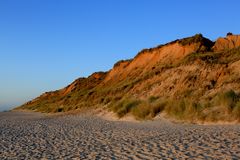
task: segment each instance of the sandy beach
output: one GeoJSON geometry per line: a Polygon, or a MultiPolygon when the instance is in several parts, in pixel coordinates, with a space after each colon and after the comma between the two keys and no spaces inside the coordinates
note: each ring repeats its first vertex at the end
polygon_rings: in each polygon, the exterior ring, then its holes
{"type": "Polygon", "coordinates": [[[131,122],[113,121],[104,120],[98,117],[78,115],[56,116],[47,116],[37,113],[11,112],[0,113],[0,159],[91,159],[150,159],[227,159],[240,159],[240,125],[208,125],[176,124],[165,121],[131,122]]]}

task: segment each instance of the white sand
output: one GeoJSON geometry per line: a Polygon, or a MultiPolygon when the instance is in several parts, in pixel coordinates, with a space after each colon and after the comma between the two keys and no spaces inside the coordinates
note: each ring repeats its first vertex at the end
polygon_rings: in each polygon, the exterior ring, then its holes
{"type": "Polygon", "coordinates": [[[60,116],[45,116],[41,114],[34,113],[14,112],[9,112],[5,113],[0,113],[0,159],[91,159],[118,159],[122,160],[127,159],[206,159],[240,159],[240,125],[204,125],[174,124],[167,121],[138,122],[109,121],[96,117],[76,115],[60,116]]]}

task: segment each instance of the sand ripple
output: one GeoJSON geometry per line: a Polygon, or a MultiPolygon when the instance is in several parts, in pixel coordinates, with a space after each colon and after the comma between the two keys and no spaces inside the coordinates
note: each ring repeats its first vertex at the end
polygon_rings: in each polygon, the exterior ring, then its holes
{"type": "Polygon", "coordinates": [[[148,160],[159,159],[240,159],[240,125],[216,125],[206,126],[183,124],[173,124],[169,122],[165,122],[160,121],[136,123],[137,122],[127,122],[107,121],[99,118],[88,116],[70,116],[48,117],[34,113],[9,112],[5,113],[0,113],[0,159],[90,159],[118,159],[122,160],[127,159],[144,159],[148,160]]]}

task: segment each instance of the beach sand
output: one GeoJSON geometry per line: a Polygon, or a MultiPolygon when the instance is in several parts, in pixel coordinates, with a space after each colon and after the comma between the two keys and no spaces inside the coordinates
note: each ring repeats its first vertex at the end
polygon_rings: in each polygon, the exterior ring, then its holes
{"type": "Polygon", "coordinates": [[[15,112],[5,112],[0,114],[0,159],[91,159],[118,159],[122,160],[127,159],[147,159],[151,160],[156,159],[240,159],[240,125],[206,125],[184,124],[177,124],[161,120],[141,122],[115,121],[111,121],[94,116],[87,115],[75,115],[47,116],[39,113],[15,112]]]}

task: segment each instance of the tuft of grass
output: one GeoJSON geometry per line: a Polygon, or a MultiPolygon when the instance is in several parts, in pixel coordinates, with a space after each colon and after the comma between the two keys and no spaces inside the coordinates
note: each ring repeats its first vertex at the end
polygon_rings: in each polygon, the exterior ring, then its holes
{"type": "Polygon", "coordinates": [[[161,100],[159,99],[160,100],[155,100],[151,102],[147,101],[143,102],[139,105],[132,109],[132,111],[131,111],[133,115],[134,115],[136,119],[151,119],[153,118],[158,114],[163,111],[166,105],[166,101],[161,100]]]}
{"type": "Polygon", "coordinates": [[[184,46],[187,45],[192,44],[190,43],[194,43],[201,42],[202,41],[204,37],[203,38],[202,34],[196,34],[195,36],[186,38],[179,40],[179,43],[184,46]]]}
{"type": "Polygon", "coordinates": [[[118,102],[114,103],[113,101],[114,104],[111,104],[110,107],[116,114],[117,112],[118,117],[120,117],[120,118],[124,116],[125,115],[130,112],[130,110],[140,104],[141,102],[142,101],[131,98],[124,98],[118,102]]]}
{"type": "Polygon", "coordinates": [[[194,36],[190,37],[179,40],[179,42],[182,46],[189,45],[195,43],[199,43],[204,44],[201,46],[205,46],[203,47],[198,51],[207,51],[211,49],[211,48],[214,44],[214,42],[213,42],[208,39],[202,36],[204,35],[201,34],[197,34],[194,36]]]}
{"type": "Polygon", "coordinates": [[[179,102],[181,101],[177,101],[169,100],[167,106],[165,110],[168,115],[175,117],[179,117],[180,116],[178,115],[183,113],[185,109],[185,105],[183,101],[179,102]]]}
{"type": "Polygon", "coordinates": [[[156,100],[158,101],[154,101],[156,102],[152,104],[151,111],[151,117],[153,118],[154,117],[161,112],[164,111],[166,104],[167,106],[167,101],[163,100],[156,100]]]}
{"type": "Polygon", "coordinates": [[[165,110],[167,114],[178,119],[193,120],[198,118],[196,117],[200,117],[204,107],[203,106],[203,105],[190,99],[183,99],[181,100],[172,100],[168,101],[167,106],[165,110]]]}
{"type": "Polygon", "coordinates": [[[225,109],[227,109],[225,110],[229,113],[233,112],[232,111],[239,99],[239,96],[234,92],[236,91],[230,90],[228,91],[227,91],[218,95],[215,100],[216,105],[219,105],[225,109]]]}
{"type": "Polygon", "coordinates": [[[240,101],[238,101],[233,109],[232,113],[235,119],[238,119],[236,120],[240,121],[240,101]]]}
{"type": "Polygon", "coordinates": [[[159,99],[160,98],[155,96],[151,96],[148,98],[148,102],[151,103],[152,103],[159,99]]]}
{"type": "Polygon", "coordinates": [[[113,68],[120,66],[121,63],[127,62],[131,62],[132,60],[133,59],[128,59],[126,60],[121,60],[116,63],[115,63],[113,68]]]}
{"type": "Polygon", "coordinates": [[[190,54],[185,57],[179,64],[184,65],[191,63],[192,63],[198,59],[199,59],[209,64],[215,64],[220,62],[219,60],[221,56],[221,54],[213,52],[207,52],[203,53],[199,52],[195,52],[195,53],[190,54]]]}
{"type": "Polygon", "coordinates": [[[148,103],[144,102],[146,103],[142,103],[136,107],[131,110],[133,111],[131,111],[133,115],[134,115],[136,119],[146,119],[148,116],[148,119],[151,112],[151,107],[148,103]]]}

